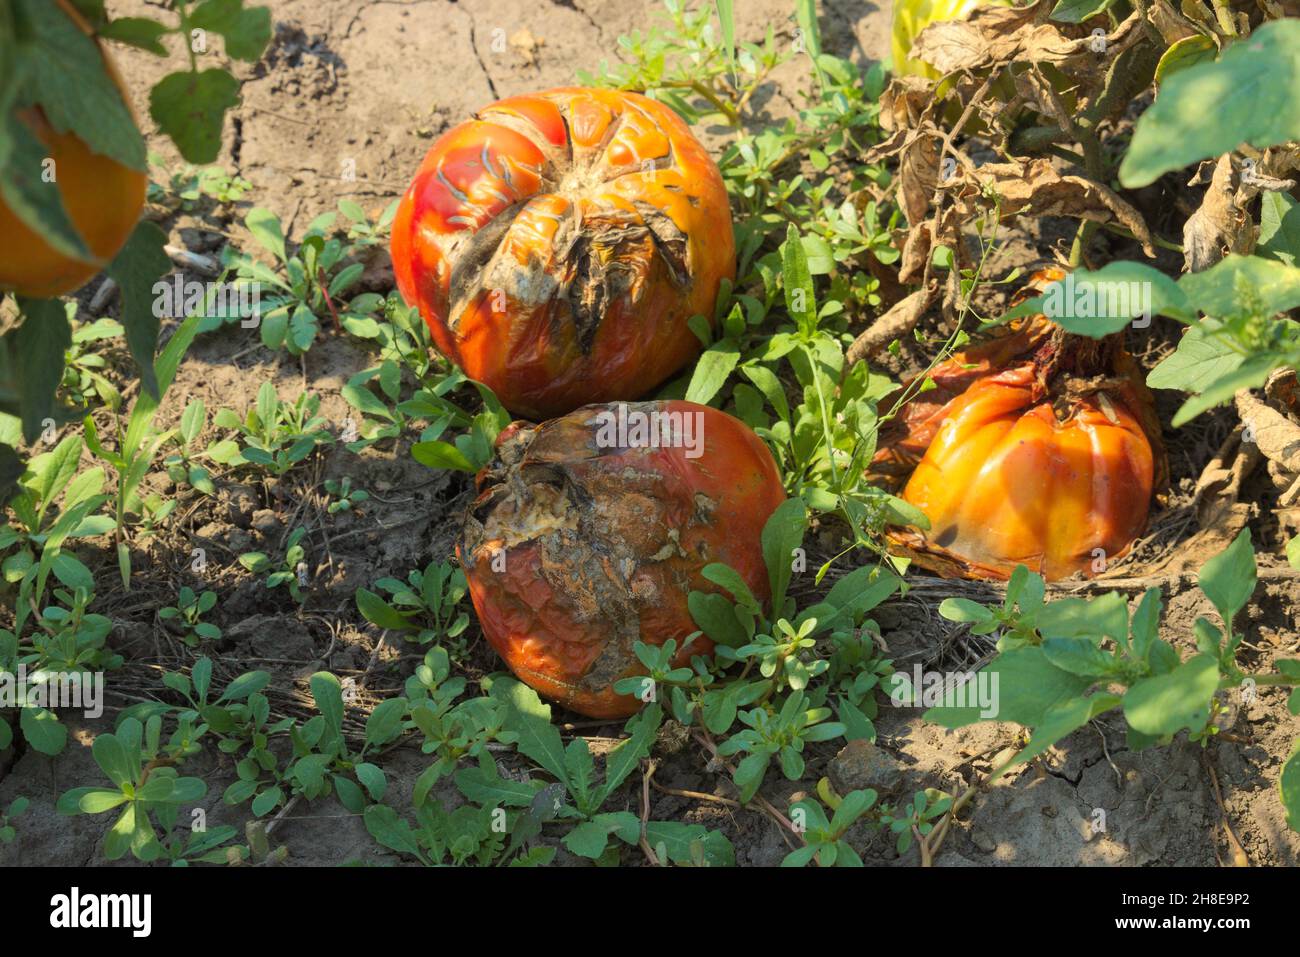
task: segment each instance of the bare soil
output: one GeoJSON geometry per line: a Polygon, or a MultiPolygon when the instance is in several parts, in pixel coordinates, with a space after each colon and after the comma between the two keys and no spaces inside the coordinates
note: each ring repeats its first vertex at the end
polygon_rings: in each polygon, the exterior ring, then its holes
{"type": "MultiPolygon", "coordinates": [[[[252,182],[256,189],[230,214],[209,210],[164,218],[173,243],[211,254],[228,241],[252,249],[241,218],[255,204],[279,212],[290,236],[345,197],[378,211],[400,194],[435,135],[497,97],[575,82],[575,71],[617,57],[617,36],[648,25],[653,6],[629,0],[269,0],[276,20],[275,40],[260,63],[233,67],[243,82],[243,102],[227,123],[221,164],[252,182]]],[[[100,610],[114,619],[113,643],[128,662],[107,680],[113,710],[158,692],[161,671],[188,667],[196,654],[175,640],[155,616],[182,585],[216,590],[221,598],[211,617],[226,633],[214,650],[219,681],[255,667],[273,672],[272,703],[278,713],[307,715],[306,676],[323,668],[356,682],[363,707],[397,691],[414,663],[386,647],[375,656],[379,633],[356,613],[354,590],[449,555],[469,488],[465,478],[415,464],[405,444],[355,455],[334,447],[278,483],[220,478],[213,498],[185,493],[165,532],[139,543],[131,592],[102,590],[100,610]],[[313,581],[303,609],[254,580],[235,560],[242,551],[277,548],[297,525],[308,527],[313,581]],[[357,514],[326,516],[321,484],[345,474],[375,495],[357,514]],[[206,571],[193,571],[194,549],[204,549],[206,571]]],[[[1225,732],[1205,747],[1180,738],[1167,748],[1130,753],[1121,718],[1106,717],[1077,732],[1038,763],[981,794],[942,850],[938,865],[1133,865],[1296,864],[1300,837],[1287,829],[1276,791],[1277,774],[1300,727],[1279,689],[1262,688],[1253,702],[1229,698],[1225,732]]],[[[876,745],[815,752],[800,783],[771,774],[763,793],[777,807],[827,774],[839,789],[867,786],[901,798],[922,787],[963,790],[1018,744],[1019,727],[987,724],[952,733],[885,704],[876,745]]],[[[259,347],[255,331],[230,328],[197,340],[166,399],[159,421],[172,424],[190,399],[243,410],[267,379],[289,400],[306,388],[322,396],[322,413],[339,429],[350,412],[338,390],[372,359],[356,342],[325,335],[299,365],[259,347]]],[[[1187,651],[1196,615],[1212,613],[1195,588],[1195,545],[1205,546],[1191,501],[1196,480],[1232,424],[1213,415],[1195,429],[1168,436],[1175,483],[1168,500],[1154,515],[1151,535],[1111,584],[1137,595],[1151,583],[1166,587],[1168,637],[1187,651]]],[[[0,847],[0,864],[100,864],[99,843],[111,816],[60,818],[53,804],[62,791],[100,778],[88,749],[95,733],[111,728],[112,710],[100,720],[77,725],[65,753],[53,759],[28,751],[0,769],[0,808],[20,794],[33,800],[14,844],[0,847]]],[[[881,608],[877,617],[896,666],[971,667],[991,648],[938,616],[937,605],[951,593],[992,598],[995,587],[916,578],[911,592],[881,608]]],[[[359,819],[330,799],[294,808],[274,832],[296,864],[399,863],[371,840],[359,819]]],[[[733,840],[741,864],[776,865],[788,851],[785,835],[766,816],[718,802],[652,790],[651,816],[718,826],[733,840]]],[[[1298,650],[1300,584],[1278,560],[1264,556],[1261,587],[1247,623],[1247,655],[1259,670],[1298,650]]],[[[828,49],[864,64],[887,55],[889,5],[853,0],[824,0],[821,25],[828,49]]],[[[711,771],[695,743],[670,724],[660,735],[656,783],[675,790],[735,797],[729,778],[711,771]]],[[[786,38],[795,30],[786,0],[747,0],[736,5],[741,39],[760,40],[770,22],[786,38]]],[[[208,753],[194,771],[209,781],[209,822],[242,825],[247,809],[223,806],[220,794],[235,777],[229,758],[208,753]]],[[[1238,498],[1264,552],[1280,553],[1265,480],[1245,484],[1238,498]]],[[[401,807],[427,760],[414,747],[388,752],[389,802],[401,807]]],[[[146,118],[146,91],[170,66],[146,54],[121,49],[115,54],[146,118]]],[[[789,115],[799,101],[794,72],[778,72],[756,101],[769,119],[789,115]]],[[[1043,256],[1052,246],[1051,228],[1025,223],[1000,269],[1043,256]]],[[[915,865],[915,849],[899,858],[888,838],[855,838],[870,864],[915,865]]],[[[93,541],[78,550],[103,583],[117,578],[109,542],[93,541]]],[[[475,631],[467,670],[472,680],[499,667],[475,631]]],[[[621,727],[565,724],[565,735],[586,734],[599,754],[621,727]]],[[[109,0],[115,17],[147,12],[148,0],[109,0]]],[[[639,777],[612,806],[641,811],[639,777]]],[[[383,293],[392,285],[381,261],[367,280],[383,293]]],[[[179,163],[166,140],[151,134],[149,146],[179,163]]],[[[502,755],[517,774],[530,771],[515,755],[502,755]]],[[[159,492],[177,494],[162,475],[153,477],[159,492]]],[[[557,863],[582,863],[560,850],[557,863]]]]}

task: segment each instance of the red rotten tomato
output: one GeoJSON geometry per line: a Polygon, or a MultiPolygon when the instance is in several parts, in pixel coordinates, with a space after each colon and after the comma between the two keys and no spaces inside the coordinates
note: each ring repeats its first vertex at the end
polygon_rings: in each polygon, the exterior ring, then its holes
{"type": "Polygon", "coordinates": [[[902,488],[902,497],[925,512],[931,527],[926,531],[894,530],[889,537],[901,551],[943,576],[1006,579],[1019,563],[1051,580],[1101,571],[1107,562],[1122,555],[1146,526],[1152,494],[1165,484],[1167,467],[1151,396],[1118,334],[1099,341],[1069,334],[1037,315],[1010,334],[952,357],[929,372],[935,388],[916,394],[884,430],[872,472],[902,488]]]}
{"type": "Polygon", "coordinates": [[[677,640],[676,667],[713,648],[704,636],[682,645],[697,629],[686,603],[691,590],[716,590],[700,573],[707,564],[721,561],[735,569],[760,601],[770,594],[759,534],[765,521],[786,497],[769,449],[746,425],[718,410],[682,401],[592,405],[537,426],[515,422],[498,436],[496,460],[478,476],[479,497],[470,508],[457,550],[485,636],[515,674],[539,692],[584,715],[603,718],[631,715],[643,702],[614,691],[618,679],[645,673],[634,653],[635,641],[657,645],[677,640]]]}
{"type": "Polygon", "coordinates": [[[716,165],[674,111],[641,95],[613,90],[564,88],[501,100],[441,136],[427,154],[403,198],[393,224],[391,249],[398,286],[408,303],[418,306],[439,348],[472,378],[487,384],[513,413],[536,419],[562,414],[587,403],[640,397],[678,371],[698,353],[701,344],[686,323],[696,313],[711,321],[721,282],[735,275],[735,250],[727,193],[716,165]]]}

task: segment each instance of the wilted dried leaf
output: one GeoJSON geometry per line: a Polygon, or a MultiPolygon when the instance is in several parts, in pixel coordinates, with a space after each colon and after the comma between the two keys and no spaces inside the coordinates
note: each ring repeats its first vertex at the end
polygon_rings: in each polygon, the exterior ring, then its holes
{"type": "Polygon", "coordinates": [[[932,23],[919,33],[910,55],[927,63],[944,73],[977,70],[1014,62],[1049,63],[1065,69],[1081,69],[1094,74],[1099,59],[1116,55],[1135,39],[1140,28],[1140,17],[1135,13],[1105,37],[1104,46],[1084,28],[1047,22],[1053,3],[1041,3],[1028,7],[979,6],[967,20],[932,23]]]}
{"type": "Polygon", "coordinates": [[[960,186],[959,203],[969,214],[986,202],[983,198],[989,191],[1000,197],[1000,214],[1004,219],[1015,215],[1062,216],[1105,222],[1116,222],[1131,231],[1150,258],[1156,255],[1151,233],[1140,213],[1107,187],[1082,177],[1061,174],[1047,159],[1038,159],[986,164],[972,171],[962,169],[959,176],[960,186]]]}
{"type": "Polygon", "coordinates": [[[925,220],[939,176],[939,140],[936,136],[925,133],[916,133],[902,150],[899,165],[899,198],[900,206],[909,224],[916,226],[925,220]]]}
{"type": "Polygon", "coordinates": [[[848,349],[845,360],[850,364],[869,357],[895,340],[908,334],[937,297],[938,293],[937,283],[933,282],[901,300],[873,322],[871,326],[858,336],[848,349]]]}
{"type": "Polygon", "coordinates": [[[1244,389],[1235,396],[1236,409],[1245,429],[1246,440],[1253,441],[1263,455],[1288,473],[1300,473],[1300,427],[1283,414],[1244,389]]]}
{"type": "Polygon", "coordinates": [[[1181,14],[1169,0],[1153,0],[1149,6],[1149,18],[1168,46],[1181,39],[1200,34],[1190,19],[1181,14]]]}
{"type": "MultiPolygon", "coordinates": [[[[1248,254],[1254,249],[1255,233],[1252,218],[1237,202],[1236,178],[1230,154],[1225,154],[1214,166],[1212,176],[1201,205],[1184,224],[1183,237],[1185,268],[1190,272],[1197,272],[1209,268],[1230,253],[1248,254]]],[[[1200,170],[1190,184],[1194,185],[1202,180],[1203,174],[1200,170]]]]}
{"type": "Polygon", "coordinates": [[[895,77],[881,95],[879,119],[881,127],[887,132],[915,129],[932,113],[936,103],[933,83],[921,77],[904,75],[895,77]]]}

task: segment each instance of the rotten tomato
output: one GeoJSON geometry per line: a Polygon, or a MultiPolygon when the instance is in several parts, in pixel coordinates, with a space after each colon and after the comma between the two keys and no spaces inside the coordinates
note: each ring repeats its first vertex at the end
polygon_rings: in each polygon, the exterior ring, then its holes
{"type": "Polygon", "coordinates": [[[696,314],[711,321],[722,281],[735,279],[735,251],[727,194],[716,164],[670,108],[635,93],[600,89],[564,88],[500,100],[444,134],[430,149],[403,198],[393,224],[392,255],[398,285],[407,302],[418,306],[438,348],[474,379],[487,384],[514,414],[536,419],[562,414],[588,403],[641,397],[682,368],[702,347],[687,323],[696,314]]]}
{"type": "Polygon", "coordinates": [[[701,573],[708,564],[721,561],[735,569],[760,601],[770,594],[759,534],[766,520],[786,497],[774,461],[765,444],[743,423],[716,409],[682,401],[591,405],[537,426],[516,422],[498,436],[496,460],[478,475],[478,498],[471,506],[457,550],[485,636],[519,679],[574,711],[597,718],[633,714],[642,701],[613,691],[615,681],[644,672],[634,653],[634,642],[660,645],[673,638],[679,646],[675,666],[712,651],[712,643],[701,635],[685,644],[698,631],[686,604],[691,590],[715,591],[701,573]]]}
{"type": "MultiPolygon", "coordinates": [[[[919,564],[945,576],[1006,579],[1019,563],[1051,580],[1103,571],[1108,562],[1124,554],[1146,527],[1152,495],[1166,483],[1167,466],[1152,398],[1119,333],[1097,340],[1067,333],[1041,316],[1033,316],[1006,335],[952,356],[929,372],[934,387],[914,393],[883,431],[872,471],[928,516],[929,530],[892,529],[891,542],[919,564]]],[[[1038,278],[1049,281],[1061,277],[1059,273],[1038,278]]]]}

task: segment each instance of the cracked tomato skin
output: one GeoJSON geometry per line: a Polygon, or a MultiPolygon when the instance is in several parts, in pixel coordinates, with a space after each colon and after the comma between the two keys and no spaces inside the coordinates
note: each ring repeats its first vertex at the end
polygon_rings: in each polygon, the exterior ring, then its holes
{"type": "Polygon", "coordinates": [[[612,687],[618,679],[645,673],[632,648],[636,641],[657,645],[676,639],[675,667],[687,665],[692,655],[711,653],[713,645],[704,635],[681,647],[697,628],[686,604],[689,592],[718,590],[701,575],[704,566],[718,561],[735,568],[760,602],[770,595],[760,538],[763,523],[786,497],[776,466],[765,444],[743,423],[717,410],[682,401],[591,405],[537,426],[517,423],[500,433],[496,460],[478,476],[479,497],[469,510],[457,551],[485,637],[516,675],[540,693],[587,717],[612,718],[633,714],[643,703],[635,696],[617,694],[612,687]],[[630,414],[667,415],[688,426],[673,433],[690,441],[652,447],[629,431],[619,436],[614,425],[620,406],[630,414]]]}
{"type": "Polygon", "coordinates": [[[393,223],[391,249],[397,283],[407,303],[418,306],[438,348],[472,378],[488,385],[514,414],[535,419],[564,414],[586,403],[642,397],[696,357],[701,345],[686,323],[696,313],[712,320],[721,281],[735,276],[734,238],[726,189],[712,159],[673,110],[639,94],[601,89],[563,88],[501,100],[441,136],[430,149],[402,200],[393,223]]]}
{"type": "MultiPolygon", "coordinates": [[[[48,245],[39,233],[32,230],[0,199],[0,290],[35,298],[52,298],[72,292],[98,273],[119,252],[137,223],[146,193],[147,175],[92,151],[73,132],[57,133],[39,108],[18,110],[17,121],[25,125],[45,148],[47,157],[54,161],[55,181],[67,213],[95,259],[87,263],[67,256],[48,245]]],[[[129,106],[130,97],[114,63],[100,44],[107,71],[129,106]]],[[[91,29],[76,12],[61,0],[59,6],[88,34],[91,29]]]]}

